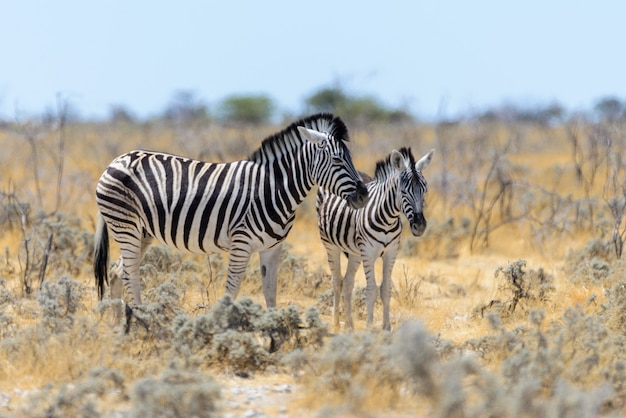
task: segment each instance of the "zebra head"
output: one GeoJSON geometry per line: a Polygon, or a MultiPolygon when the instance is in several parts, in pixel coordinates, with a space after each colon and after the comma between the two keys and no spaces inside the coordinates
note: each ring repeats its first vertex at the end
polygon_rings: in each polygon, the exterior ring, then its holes
{"type": "Polygon", "coordinates": [[[399,198],[402,210],[409,222],[411,231],[414,236],[420,236],[424,233],[427,223],[423,213],[424,203],[424,198],[427,191],[427,184],[422,172],[431,163],[434,152],[434,149],[424,156],[414,164],[414,159],[410,149],[403,148],[399,151],[393,151],[390,157],[390,161],[392,165],[399,173],[399,198]]]}
{"type": "MultiPolygon", "coordinates": [[[[367,189],[353,164],[350,152],[342,137],[336,137],[332,132],[323,132],[298,125],[299,134],[313,144],[315,149],[312,169],[313,179],[317,185],[346,200],[352,208],[357,209],[364,207],[369,198],[367,189]]],[[[342,124],[336,117],[335,120],[342,124]]]]}

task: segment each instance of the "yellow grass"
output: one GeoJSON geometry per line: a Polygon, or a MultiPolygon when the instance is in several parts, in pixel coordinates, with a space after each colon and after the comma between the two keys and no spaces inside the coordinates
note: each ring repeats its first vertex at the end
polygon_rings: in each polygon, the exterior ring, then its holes
{"type": "MultiPolygon", "coordinates": [[[[476,308],[508,297],[493,272],[519,259],[527,260],[526,271],[542,268],[554,278],[554,295],[545,303],[534,302],[530,308],[544,310],[547,323],[560,320],[568,308],[579,306],[591,314],[605,301],[604,286],[590,282],[575,285],[563,270],[568,252],[582,248],[589,239],[600,235],[600,230],[569,225],[566,232],[546,231],[541,237],[526,218],[491,231],[487,247],[480,242],[470,251],[468,230],[454,239],[434,235],[414,238],[403,232],[403,246],[410,249],[399,253],[393,278],[396,291],[413,285],[418,297],[409,300],[393,299],[391,309],[394,332],[406,321],[419,320],[431,334],[459,346],[494,332],[487,321],[475,316],[476,308]],[[586,303],[595,296],[594,304],[586,303]]],[[[96,212],[93,195],[98,176],[114,157],[133,148],[147,148],[216,161],[244,158],[267,136],[283,126],[238,129],[209,126],[193,134],[161,126],[137,127],[75,125],[65,131],[64,155],[57,154],[58,132],[51,132],[36,140],[39,184],[34,177],[33,155],[27,139],[11,131],[0,131],[0,190],[14,199],[30,206],[29,216],[57,211],[80,220],[82,229],[93,232],[96,212]],[[58,166],[61,156],[64,164],[60,187],[58,181],[58,166]],[[57,194],[61,205],[56,207],[57,194]]],[[[84,284],[82,306],[70,331],[39,342],[36,335],[41,316],[35,295],[23,295],[24,235],[18,222],[0,233],[0,276],[6,280],[6,288],[23,301],[5,312],[14,319],[13,328],[0,334],[0,340],[19,331],[19,362],[6,352],[0,352],[0,392],[11,395],[11,404],[0,408],[0,415],[24,412],[25,397],[20,397],[15,390],[41,390],[48,384],[58,385],[83,380],[95,366],[123,370],[127,389],[142,377],[157,376],[168,367],[171,354],[157,351],[149,340],[134,346],[125,343],[107,315],[101,317],[92,311],[98,302],[88,262],[74,279],[84,284]]],[[[462,125],[442,133],[427,125],[403,127],[381,126],[353,131],[351,146],[356,167],[372,174],[377,160],[385,157],[394,147],[411,146],[416,158],[439,146],[448,146],[449,167],[443,167],[439,149],[425,175],[429,183],[426,217],[433,230],[452,218],[457,232],[464,217],[473,222],[476,212],[461,202],[453,203],[459,189],[454,189],[445,202],[438,181],[446,169],[454,166],[458,175],[477,176],[480,188],[489,163],[480,166],[477,173],[465,173],[463,164],[470,166],[469,155],[455,155],[455,148],[466,138],[472,138],[474,128],[462,125]]],[[[240,414],[256,405],[270,417],[280,413],[312,415],[333,405],[330,410],[345,416],[358,416],[354,408],[345,407],[345,398],[333,392],[314,389],[285,370],[272,368],[245,379],[234,376],[230,370],[200,365],[200,371],[212,375],[222,388],[222,412],[240,414]],[[290,392],[269,392],[276,402],[244,403],[238,394],[242,387],[271,387],[290,384],[290,392]]],[[[506,155],[518,178],[574,199],[586,197],[576,179],[564,127],[544,128],[524,126],[516,147],[506,155]]],[[[315,218],[314,195],[310,195],[299,210],[297,221],[287,241],[290,254],[304,258],[309,272],[321,271],[323,277],[315,296],[331,288],[325,252],[319,240],[315,218]]],[[[201,274],[180,274],[182,305],[189,315],[195,315],[223,294],[223,276],[209,282],[206,258],[184,256],[203,268],[201,274]]],[[[391,387],[381,387],[360,407],[374,415],[405,416],[427,416],[432,407],[422,405],[423,397],[401,397],[398,405],[390,410],[388,400],[398,395],[391,387]]],[[[278,296],[279,308],[294,304],[301,313],[318,302],[315,297],[287,284],[278,296]]],[[[489,151],[503,143],[520,127],[500,126],[488,129],[489,151]]],[[[264,304],[258,274],[251,272],[240,293],[264,304]]],[[[528,323],[527,315],[515,314],[503,324],[508,330],[528,323]]],[[[602,174],[592,188],[599,214],[602,210],[602,174]]],[[[118,399],[111,410],[129,410],[131,401],[118,399]]],[[[381,329],[382,311],[378,305],[373,329],[381,329]]],[[[357,332],[367,329],[364,319],[355,314],[357,332]]],[[[357,275],[356,288],[366,285],[362,268],[357,275]]],[[[500,363],[486,361],[485,367],[496,371],[500,363]]],[[[250,270],[258,269],[258,257],[252,258],[250,270]]],[[[321,315],[326,324],[333,324],[328,312],[321,315]]],[[[55,271],[48,271],[47,280],[56,281],[55,271]]],[[[111,244],[112,260],[118,254],[116,246],[111,244]]],[[[27,236],[32,225],[25,225],[27,236]]]]}

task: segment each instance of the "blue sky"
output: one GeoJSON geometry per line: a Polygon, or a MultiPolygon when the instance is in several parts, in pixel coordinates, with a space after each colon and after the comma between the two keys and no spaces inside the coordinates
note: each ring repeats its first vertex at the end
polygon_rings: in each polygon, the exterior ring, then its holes
{"type": "Polygon", "coordinates": [[[589,109],[601,97],[614,96],[626,101],[626,1],[533,0],[519,1],[392,1],[380,2],[327,0],[301,1],[117,1],[5,1],[0,16],[0,117],[11,118],[40,113],[55,106],[57,94],[70,101],[83,117],[107,117],[112,105],[123,105],[141,118],[161,113],[176,91],[191,90],[211,107],[230,94],[268,94],[283,111],[301,113],[304,99],[322,87],[340,85],[352,94],[375,96],[389,107],[405,107],[419,117],[450,116],[460,112],[476,111],[504,103],[531,105],[559,102],[569,110],[589,109]]]}

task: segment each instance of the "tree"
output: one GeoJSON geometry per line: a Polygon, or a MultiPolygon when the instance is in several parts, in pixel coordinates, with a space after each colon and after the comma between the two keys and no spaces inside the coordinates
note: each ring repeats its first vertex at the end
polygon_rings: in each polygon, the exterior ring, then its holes
{"type": "Polygon", "coordinates": [[[208,109],[205,103],[196,97],[194,92],[187,90],[182,90],[175,93],[172,99],[166,108],[163,117],[167,120],[174,122],[187,123],[194,121],[203,120],[208,118],[208,109]]]}
{"type": "Polygon", "coordinates": [[[109,119],[111,123],[115,124],[119,123],[124,124],[132,124],[136,122],[136,118],[132,112],[122,105],[111,105],[109,113],[109,119]]]}
{"type": "Polygon", "coordinates": [[[365,95],[359,96],[348,94],[345,90],[340,87],[324,87],[316,92],[306,99],[305,103],[309,111],[313,113],[318,112],[330,112],[339,115],[347,120],[354,122],[398,122],[412,119],[409,113],[401,109],[390,109],[381,104],[377,97],[365,95]]]}
{"type": "Polygon", "coordinates": [[[618,99],[614,97],[605,97],[597,102],[594,107],[594,111],[598,114],[601,119],[605,121],[616,121],[626,116],[626,106],[618,99]]]}
{"type": "Polygon", "coordinates": [[[522,122],[543,125],[548,125],[560,121],[564,118],[566,111],[557,101],[547,105],[523,106],[513,103],[508,103],[489,109],[478,116],[478,120],[489,122],[498,121],[509,123],[522,122]]]}
{"type": "Polygon", "coordinates": [[[231,95],[222,100],[218,108],[219,117],[225,122],[232,123],[237,123],[257,125],[269,122],[274,114],[275,109],[275,105],[272,99],[265,95],[231,95]]]}
{"type": "Polygon", "coordinates": [[[349,101],[347,94],[340,88],[322,88],[317,92],[310,96],[305,102],[307,107],[310,109],[311,113],[322,112],[326,112],[331,113],[336,112],[340,109],[344,108],[349,101]]]}

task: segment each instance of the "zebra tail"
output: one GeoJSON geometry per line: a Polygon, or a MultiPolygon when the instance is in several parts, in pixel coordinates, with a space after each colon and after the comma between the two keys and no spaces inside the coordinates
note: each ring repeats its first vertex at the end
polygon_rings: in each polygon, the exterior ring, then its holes
{"type": "Polygon", "coordinates": [[[98,292],[98,297],[101,301],[104,295],[105,285],[108,285],[109,244],[109,237],[107,225],[105,223],[101,213],[98,213],[98,221],[95,235],[94,256],[94,270],[95,282],[98,292]]]}

